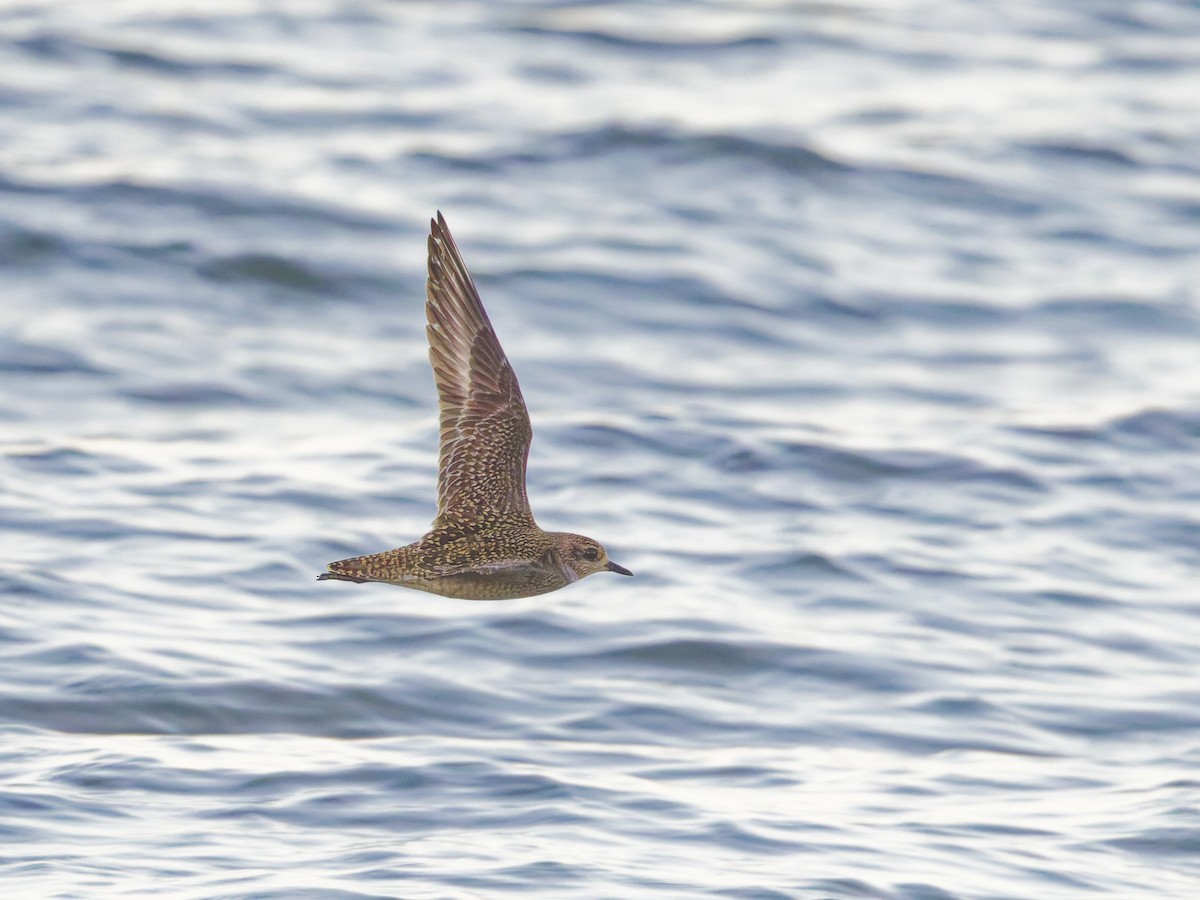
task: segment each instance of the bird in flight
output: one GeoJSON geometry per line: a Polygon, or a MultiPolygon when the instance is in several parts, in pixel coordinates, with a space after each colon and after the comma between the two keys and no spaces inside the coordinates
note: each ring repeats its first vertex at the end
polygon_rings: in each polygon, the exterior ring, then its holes
{"type": "Polygon", "coordinates": [[[526,463],[533,430],[516,377],[491,325],[471,277],[440,211],[428,237],[427,332],[440,409],[440,438],[437,515],[429,532],[413,544],[379,553],[332,562],[317,579],[393,584],[454,598],[474,600],[514,599],[555,591],[586,576],[605,571],[632,576],[629,570],[609,560],[605,548],[593,539],[576,534],[543,531],[534,521],[526,493],[526,463]]]}

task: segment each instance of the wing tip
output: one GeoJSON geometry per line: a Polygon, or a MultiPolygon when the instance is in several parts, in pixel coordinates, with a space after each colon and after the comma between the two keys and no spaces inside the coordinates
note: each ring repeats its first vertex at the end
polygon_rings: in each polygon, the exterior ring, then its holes
{"type": "Polygon", "coordinates": [[[449,235],[449,230],[445,219],[440,210],[435,210],[435,217],[430,219],[430,237],[439,240],[446,240],[449,235]]]}
{"type": "Polygon", "coordinates": [[[429,280],[434,281],[440,281],[446,278],[446,267],[448,259],[452,258],[456,250],[454,242],[442,213],[438,210],[435,218],[430,219],[430,230],[427,240],[427,265],[429,280]]]}

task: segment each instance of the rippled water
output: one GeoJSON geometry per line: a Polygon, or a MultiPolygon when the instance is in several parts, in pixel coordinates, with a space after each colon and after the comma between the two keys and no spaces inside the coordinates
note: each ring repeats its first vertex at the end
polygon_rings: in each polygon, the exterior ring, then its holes
{"type": "Polygon", "coordinates": [[[0,5],[0,591],[0,883],[5,897],[349,898],[442,897],[1193,898],[1200,893],[1200,231],[1200,11],[1194,2],[991,2],[435,3],[131,0],[0,5]],[[638,578],[597,577],[550,596],[486,605],[313,579],[327,561],[414,540],[434,511],[435,401],[423,334],[424,233],[438,207],[454,228],[522,383],[535,423],[529,490],[542,525],[594,535],[638,578]]]}

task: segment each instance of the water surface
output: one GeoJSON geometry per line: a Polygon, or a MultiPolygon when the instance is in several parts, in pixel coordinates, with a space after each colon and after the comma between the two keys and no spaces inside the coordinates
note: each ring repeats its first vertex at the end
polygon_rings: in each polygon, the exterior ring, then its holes
{"type": "Polygon", "coordinates": [[[0,884],[19,898],[725,897],[920,900],[1195,897],[1200,889],[1200,691],[1200,300],[1200,126],[1195,3],[612,3],[436,4],[127,2],[6,4],[0,11],[0,597],[0,884]],[[315,582],[325,562],[415,540],[433,517],[437,416],[422,315],[426,221],[440,207],[470,262],[535,419],[529,491],[541,525],[596,536],[637,578],[595,578],[543,598],[475,605],[384,587],[315,582]]]}

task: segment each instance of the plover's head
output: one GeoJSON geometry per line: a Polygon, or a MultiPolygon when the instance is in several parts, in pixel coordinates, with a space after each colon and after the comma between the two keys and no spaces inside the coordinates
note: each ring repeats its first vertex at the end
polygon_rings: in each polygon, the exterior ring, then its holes
{"type": "Polygon", "coordinates": [[[557,549],[565,567],[575,574],[577,579],[603,571],[609,571],[628,576],[634,573],[609,560],[606,549],[598,542],[585,536],[567,533],[559,533],[555,535],[557,542],[557,549]]]}

